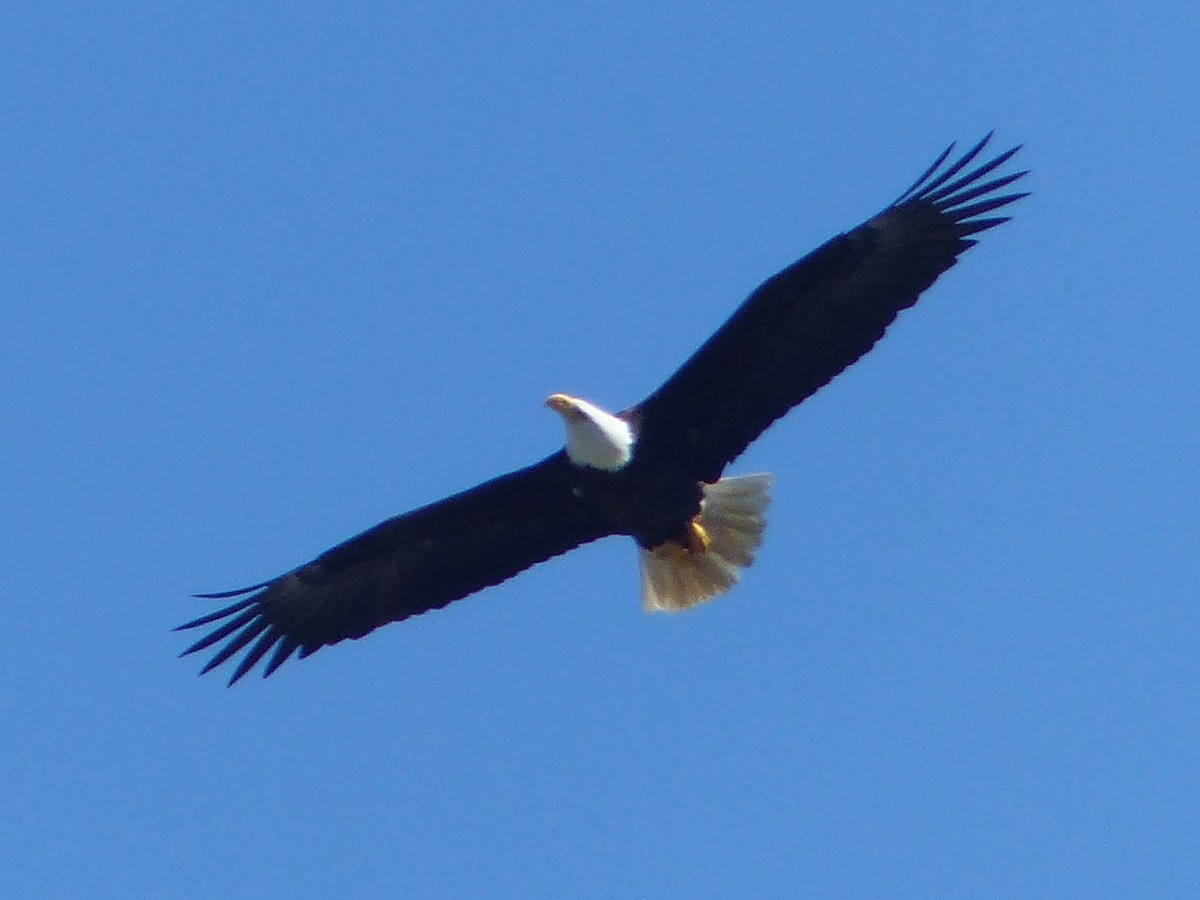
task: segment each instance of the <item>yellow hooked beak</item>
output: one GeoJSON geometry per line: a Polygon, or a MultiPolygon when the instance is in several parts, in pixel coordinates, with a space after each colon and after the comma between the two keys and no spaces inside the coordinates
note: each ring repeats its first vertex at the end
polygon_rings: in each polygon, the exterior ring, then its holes
{"type": "Polygon", "coordinates": [[[547,398],[545,405],[549,408],[554,410],[564,416],[575,412],[576,408],[574,398],[562,393],[554,393],[547,398]]]}

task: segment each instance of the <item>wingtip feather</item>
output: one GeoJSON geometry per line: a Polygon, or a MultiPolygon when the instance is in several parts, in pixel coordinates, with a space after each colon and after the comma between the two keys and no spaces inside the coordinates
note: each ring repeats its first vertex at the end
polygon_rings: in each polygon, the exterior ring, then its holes
{"type": "MultiPolygon", "coordinates": [[[[888,209],[893,209],[907,203],[920,201],[934,204],[941,212],[960,218],[958,207],[978,197],[984,196],[1015,182],[1028,174],[1028,170],[1012,173],[981,183],[980,179],[1007,163],[1023,148],[1023,144],[1016,145],[960,175],[982,152],[994,136],[994,131],[989,131],[984,137],[946,167],[942,168],[954,144],[940,155],[912,186],[901,195],[888,209]]],[[[1028,194],[1010,194],[1009,203],[1028,194]]]]}
{"type": "Polygon", "coordinates": [[[264,582],[241,588],[219,592],[207,593],[199,593],[191,595],[197,599],[226,599],[245,595],[259,590],[269,586],[273,581],[269,580],[264,582]]]}

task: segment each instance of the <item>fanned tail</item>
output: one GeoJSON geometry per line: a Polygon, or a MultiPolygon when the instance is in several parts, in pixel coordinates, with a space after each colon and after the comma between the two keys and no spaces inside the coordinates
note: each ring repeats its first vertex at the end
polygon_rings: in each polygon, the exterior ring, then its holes
{"type": "Polygon", "coordinates": [[[651,550],[639,549],[643,606],[646,612],[660,611],[675,612],[690,608],[729,590],[738,580],[741,569],[751,565],[756,550],[761,543],[766,523],[765,512],[770,500],[768,491],[772,476],[766,473],[719,479],[715,484],[705,485],[701,509],[693,527],[698,527],[704,547],[691,550],[671,540],[651,550]]]}

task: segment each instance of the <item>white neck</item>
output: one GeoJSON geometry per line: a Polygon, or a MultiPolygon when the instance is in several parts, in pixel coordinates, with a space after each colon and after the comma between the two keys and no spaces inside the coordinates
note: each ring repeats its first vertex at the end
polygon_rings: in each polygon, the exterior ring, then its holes
{"type": "Polygon", "coordinates": [[[567,430],[566,452],[571,461],[577,464],[610,471],[618,470],[628,463],[632,456],[634,440],[632,431],[628,423],[586,401],[572,398],[575,406],[583,415],[576,417],[564,416],[567,430]]]}

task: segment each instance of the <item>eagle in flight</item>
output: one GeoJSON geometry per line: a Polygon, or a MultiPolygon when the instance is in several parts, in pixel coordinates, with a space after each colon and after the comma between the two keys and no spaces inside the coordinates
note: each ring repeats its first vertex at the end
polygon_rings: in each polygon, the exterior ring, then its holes
{"type": "Polygon", "coordinates": [[[808,398],[870,350],[894,320],[976,243],[976,236],[1008,220],[996,212],[1028,194],[1004,191],[1027,172],[1003,172],[1019,146],[979,162],[991,134],[952,162],[952,143],[896,201],[865,222],[827,242],[762,283],[676,372],[640,403],[614,414],[585,399],[555,392],[545,401],[565,422],[566,447],[535,463],[419,509],[391,518],[273,579],[243,589],[196,596],[231,602],[176,629],[211,628],[182,655],[220,646],[202,670],[209,671],[241,653],[228,683],[233,684],[267,656],[264,678],[295,654],[304,658],[324,646],[362,637],[381,626],[448,605],[572,548],[611,535],[629,535],[639,547],[642,605],[651,612],[684,610],[730,589],[753,560],[763,535],[770,477],[765,474],[724,477],[725,469],[774,421],[808,398]]]}

